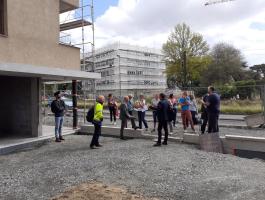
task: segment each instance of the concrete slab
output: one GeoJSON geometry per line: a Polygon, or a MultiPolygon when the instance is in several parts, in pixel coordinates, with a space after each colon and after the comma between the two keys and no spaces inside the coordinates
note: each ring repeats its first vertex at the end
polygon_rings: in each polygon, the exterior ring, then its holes
{"type": "Polygon", "coordinates": [[[234,136],[236,135],[226,135],[225,137],[224,144],[225,142],[225,147],[228,153],[230,153],[234,154],[236,149],[241,150],[246,150],[260,152],[265,152],[265,138],[257,137],[236,136],[234,136]]]}
{"type": "Polygon", "coordinates": [[[202,151],[203,150],[209,152],[223,153],[223,146],[220,138],[219,133],[211,133],[209,134],[203,134],[199,136],[200,147],[202,151]]]}
{"type": "MultiPolygon", "coordinates": [[[[120,135],[120,127],[114,127],[106,126],[102,126],[102,131],[101,129],[102,135],[107,136],[112,136],[119,137],[120,135]]],[[[124,135],[125,137],[138,138],[142,138],[143,130],[138,130],[140,129],[135,130],[130,128],[126,128],[124,131],[124,135]]],[[[93,134],[94,132],[94,126],[92,125],[82,125],[79,132],[85,134],[93,134]]]]}
{"type": "MultiPolygon", "coordinates": [[[[0,141],[0,155],[11,153],[16,151],[25,149],[30,148],[41,145],[47,142],[52,141],[50,140],[54,138],[54,127],[52,126],[43,126],[43,136],[39,137],[31,138],[18,138],[14,137],[10,138],[1,138],[0,141]]],[[[62,133],[64,136],[74,134],[79,130],[75,130],[66,127],[66,128],[63,129],[63,133],[62,133]]]]}
{"type": "Polygon", "coordinates": [[[199,135],[197,134],[184,133],[183,138],[183,142],[186,143],[190,144],[194,144],[198,145],[199,143],[199,135]]]}

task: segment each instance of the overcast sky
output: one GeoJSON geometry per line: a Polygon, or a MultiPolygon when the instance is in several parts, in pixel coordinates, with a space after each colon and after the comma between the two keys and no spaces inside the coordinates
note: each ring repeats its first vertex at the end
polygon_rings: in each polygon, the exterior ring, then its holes
{"type": "MultiPolygon", "coordinates": [[[[217,4],[210,6],[204,6],[205,0],[95,0],[96,18],[96,27],[95,31],[96,37],[96,47],[98,48],[110,43],[118,41],[133,44],[150,47],[161,48],[162,44],[166,41],[169,34],[173,29],[176,24],[184,22],[190,26],[193,31],[201,33],[209,44],[211,46],[219,42],[227,42],[242,50],[244,56],[249,65],[265,63],[265,0],[238,0],[231,2],[217,4]]],[[[80,37],[79,31],[75,30],[72,37],[76,39],[80,37]]]]}

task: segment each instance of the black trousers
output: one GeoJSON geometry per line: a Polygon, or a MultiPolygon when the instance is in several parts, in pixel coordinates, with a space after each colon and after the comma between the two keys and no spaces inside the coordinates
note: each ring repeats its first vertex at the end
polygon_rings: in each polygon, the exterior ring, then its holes
{"type": "Polygon", "coordinates": [[[177,113],[177,108],[173,108],[173,114],[174,112],[173,119],[173,125],[175,126],[176,125],[177,113]]]}
{"type": "MultiPolygon", "coordinates": [[[[132,127],[133,129],[136,128],[135,119],[132,118],[131,121],[132,127]]],[[[133,116],[133,111],[128,111],[131,116],[133,116]]]]}
{"type": "Polygon", "coordinates": [[[208,113],[208,133],[214,133],[219,132],[218,120],[219,118],[219,113],[212,113],[208,112],[207,115],[208,113]]]}
{"type": "Polygon", "coordinates": [[[113,107],[109,107],[110,115],[110,121],[112,122],[114,118],[114,122],[116,122],[116,109],[113,107]]]}
{"type": "Polygon", "coordinates": [[[139,111],[138,112],[138,116],[139,124],[139,128],[142,129],[142,123],[144,123],[145,128],[148,128],[148,125],[146,120],[145,119],[145,112],[139,111]]]}
{"type": "Polygon", "coordinates": [[[157,111],[153,111],[153,117],[154,127],[155,130],[157,122],[158,121],[157,118],[157,111]]]}
{"type": "Polygon", "coordinates": [[[161,144],[162,134],[162,130],[163,128],[165,133],[164,142],[167,143],[168,137],[168,121],[159,121],[158,124],[158,139],[157,143],[161,144]]]}
{"type": "Polygon", "coordinates": [[[197,112],[195,111],[191,111],[192,119],[192,120],[195,126],[196,125],[198,124],[196,117],[197,112]]]}
{"type": "Polygon", "coordinates": [[[122,120],[121,123],[120,136],[120,138],[123,138],[124,136],[124,128],[128,127],[127,126],[127,120],[122,120]]]}
{"type": "Polygon", "coordinates": [[[202,134],[205,133],[206,128],[208,121],[208,117],[207,112],[203,112],[201,115],[202,123],[201,128],[201,132],[202,134]]]}
{"type": "Polygon", "coordinates": [[[101,125],[97,124],[94,124],[94,132],[91,142],[90,146],[92,146],[90,147],[97,145],[95,146],[99,145],[99,138],[101,134],[101,125]]]}

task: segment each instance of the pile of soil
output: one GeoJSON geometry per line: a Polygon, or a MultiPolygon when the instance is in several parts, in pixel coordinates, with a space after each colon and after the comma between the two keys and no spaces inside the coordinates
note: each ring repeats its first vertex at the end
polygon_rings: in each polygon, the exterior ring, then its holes
{"type": "Polygon", "coordinates": [[[153,199],[147,198],[142,197],[144,196],[139,195],[131,194],[126,190],[118,187],[112,186],[107,186],[103,184],[99,183],[89,183],[87,184],[83,184],[72,188],[60,195],[51,199],[52,200],[159,200],[157,199],[151,198],[153,199]]]}

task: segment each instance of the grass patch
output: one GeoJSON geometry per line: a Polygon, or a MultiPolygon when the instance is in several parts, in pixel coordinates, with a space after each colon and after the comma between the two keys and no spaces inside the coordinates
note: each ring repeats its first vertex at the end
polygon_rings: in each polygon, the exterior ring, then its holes
{"type": "Polygon", "coordinates": [[[239,114],[248,115],[255,114],[263,112],[262,106],[262,102],[257,100],[256,101],[244,100],[241,100],[237,101],[222,101],[221,106],[221,113],[226,114],[239,114]]]}

